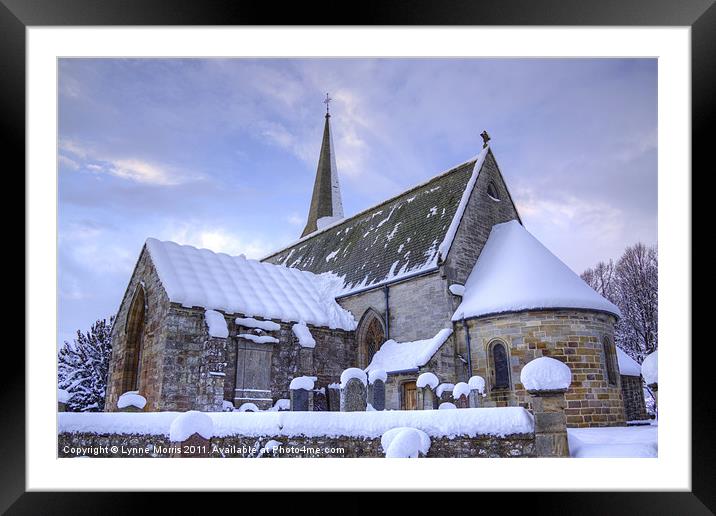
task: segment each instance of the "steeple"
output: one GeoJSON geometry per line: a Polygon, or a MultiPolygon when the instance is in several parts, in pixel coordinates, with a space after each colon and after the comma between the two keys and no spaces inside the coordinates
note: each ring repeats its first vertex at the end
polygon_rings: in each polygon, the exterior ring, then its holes
{"type": "Polygon", "coordinates": [[[339,220],[344,218],[340,188],[330,127],[330,120],[329,103],[331,99],[327,93],[324,102],[326,106],[325,122],[321,148],[311,202],[306,225],[301,236],[305,236],[339,220]]]}

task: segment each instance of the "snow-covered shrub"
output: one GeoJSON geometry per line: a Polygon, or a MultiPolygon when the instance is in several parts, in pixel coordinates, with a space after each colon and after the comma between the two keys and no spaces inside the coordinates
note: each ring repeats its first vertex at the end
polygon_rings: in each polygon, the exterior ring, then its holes
{"type": "Polygon", "coordinates": [[[386,458],[417,458],[419,454],[426,455],[428,452],[431,444],[430,437],[423,431],[415,428],[405,427],[399,427],[386,431],[381,438],[381,446],[385,453],[386,458]]]}
{"type": "Polygon", "coordinates": [[[571,383],[571,371],[567,365],[560,361],[549,357],[541,357],[531,361],[524,366],[520,375],[521,382],[528,391],[546,391],[567,389],[571,383]]]}
{"type": "Polygon", "coordinates": [[[109,363],[111,352],[111,327],[115,317],[111,317],[108,322],[106,319],[97,320],[92,326],[89,331],[83,334],[78,329],[77,336],[73,343],[64,342],[58,353],[58,388],[67,391],[70,395],[66,407],[68,411],[104,411],[104,406],[109,363]]]}
{"type": "Polygon", "coordinates": [[[181,414],[174,419],[170,426],[170,440],[173,442],[182,442],[186,440],[195,433],[206,439],[210,439],[213,435],[214,427],[212,419],[206,414],[202,412],[192,410],[181,414]]]}

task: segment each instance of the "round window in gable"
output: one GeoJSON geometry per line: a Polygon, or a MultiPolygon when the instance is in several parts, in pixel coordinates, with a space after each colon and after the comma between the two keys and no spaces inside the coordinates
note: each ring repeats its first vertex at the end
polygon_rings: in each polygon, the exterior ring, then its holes
{"type": "Polygon", "coordinates": [[[489,197],[496,201],[499,201],[500,199],[497,189],[494,183],[494,182],[491,181],[488,185],[487,189],[487,193],[489,197]]]}

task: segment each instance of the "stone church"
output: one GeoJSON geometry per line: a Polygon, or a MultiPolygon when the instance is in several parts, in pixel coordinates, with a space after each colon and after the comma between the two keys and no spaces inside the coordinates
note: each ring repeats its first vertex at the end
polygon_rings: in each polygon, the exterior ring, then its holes
{"type": "Polygon", "coordinates": [[[444,401],[450,400],[453,385],[479,374],[486,382],[482,406],[529,406],[530,398],[520,381],[520,369],[533,358],[550,356],[568,364],[574,377],[566,396],[569,427],[621,425],[625,423],[625,399],[613,332],[619,309],[594,291],[526,230],[484,132],[481,153],[393,197],[348,218],[344,216],[328,111],[306,226],[298,240],[257,261],[149,238],[143,247],[122,300],[112,332],[113,345],[106,401],[107,410],[116,410],[119,395],[136,390],[147,399],[144,411],[216,411],[251,403],[261,409],[278,408],[289,395],[289,383],[304,375],[314,379],[314,410],[335,410],[326,394],[347,367],[386,371],[386,409],[414,409],[423,406],[416,379],[423,372],[433,372],[441,382],[436,394],[444,401]]]}

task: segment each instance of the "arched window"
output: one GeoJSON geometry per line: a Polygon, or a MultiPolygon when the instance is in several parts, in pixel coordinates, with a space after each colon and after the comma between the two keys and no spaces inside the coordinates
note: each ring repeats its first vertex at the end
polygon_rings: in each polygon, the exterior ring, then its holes
{"type": "Polygon", "coordinates": [[[508,356],[505,346],[502,342],[498,341],[491,344],[490,352],[492,364],[492,389],[510,389],[510,372],[508,356]]]}
{"type": "Polygon", "coordinates": [[[125,329],[126,337],[126,341],[123,364],[122,387],[121,393],[138,390],[139,384],[139,372],[141,361],[141,356],[145,322],[146,302],[144,290],[140,284],[136,289],[128,314],[125,329]]]}
{"type": "Polygon", "coordinates": [[[611,385],[617,385],[617,374],[616,353],[614,348],[614,344],[607,338],[604,338],[603,343],[604,352],[606,367],[608,383],[611,385]]]}
{"type": "Polygon", "coordinates": [[[369,365],[373,357],[385,340],[385,333],[382,319],[378,313],[371,308],[366,311],[362,318],[357,331],[358,345],[358,367],[365,369],[369,365]]]}
{"type": "Polygon", "coordinates": [[[494,182],[490,181],[487,188],[487,193],[489,197],[496,201],[500,201],[500,196],[498,192],[497,188],[494,182]]]}

